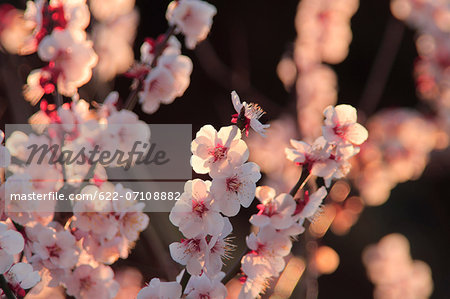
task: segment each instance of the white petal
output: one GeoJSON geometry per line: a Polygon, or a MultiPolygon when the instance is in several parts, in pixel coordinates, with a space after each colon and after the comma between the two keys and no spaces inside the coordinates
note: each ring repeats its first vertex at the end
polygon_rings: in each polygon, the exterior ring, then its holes
{"type": "Polygon", "coordinates": [[[234,108],[238,114],[239,114],[243,106],[238,95],[237,95],[236,91],[232,91],[231,95],[232,101],[234,108]]]}

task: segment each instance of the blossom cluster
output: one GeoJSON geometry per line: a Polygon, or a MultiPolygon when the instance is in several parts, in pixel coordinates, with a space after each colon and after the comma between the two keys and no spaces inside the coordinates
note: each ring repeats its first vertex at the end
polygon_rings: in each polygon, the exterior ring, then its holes
{"type": "Polygon", "coordinates": [[[107,0],[90,0],[89,7],[95,20],[91,33],[95,51],[98,56],[98,63],[94,70],[94,75],[102,81],[109,81],[119,74],[125,73],[130,68],[134,61],[133,45],[139,20],[139,14],[135,7],[135,0],[117,0],[113,1],[107,0]]]}
{"type": "Polygon", "coordinates": [[[20,232],[11,227],[12,223],[0,222],[0,274],[3,275],[13,292],[21,296],[25,296],[25,291],[31,288],[39,282],[41,278],[37,271],[33,271],[33,267],[29,263],[17,262],[15,257],[23,251],[25,243],[24,238],[20,232]]]}
{"type": "MultiPolygon", "coordinates": [[[[232,231],[232,227],[228,217],[237,215],[241,206],[248,207],[253,200],[256,188],[256,183],[260,178],[259,166],[252,162],[247,162],[249,152],[246,144],[241,138],[241,133],[237,126],[222,127],[218,132],[209,124],[200,129],[192,143],[191,149],[193,154],[191,164],[195,172],[202,174],[207,173],[211,176],[212,181],[205,181],[197,179],[186,183],[184,192],[170,213],[170,219],[173,224],[179,227],[185,238],[170,245],[170,252],[173,259],[182,265],[186,265],[186,269],[192,276],[186,288],[187,296],[192,296],[192,291],[204,296],[211,296],[213,291],[217,293],[215,298],[226,298],[226,289],[220,282],[221,278],[222,258],[227,257],[232,247],[229,241],[229,236],[232,231]],[[211,280],[208,288],[196,286],[207,278],[211,280]],[[223,290],[219,295],[216,290],[223,290]]],[[[233,97],[237,96],[234,92],[233,97]]]]}
{"type": "Polygon", "coordinates": [[[323,134],[311,144],[301,141],[291,140],[291,145],[295,148],[286,148],[286,158],[301,166],[308,176],[306,180],[311,176],[323,177],[325,184],[314,192],[307,191],[303,192],[301,198],[295,198],[298,189],[294,189],[290,194],[282,193],[277,196],[275,189],[265,186],[256,188],[256,196],[261,203],[257,207],[259,211],[250,218],[250,222],[259,228],[258,234],[253,233],[247,237],[247,245],[250,251],[241,259],[244,284],[240,294],[240,298],[255,298],[263,291],[272,277],[277,277],[285,266],[284,257],[290,253],[293,238],[305,231],[304,224],[306,219],[312,222],[321,208],[322,203],[327,194],[326,187],[330,186],[331,180],[346,176],[351,167],[347,159],[359,153],[359,146],[369,137],[366,129],[356,122],[356,109],[348,105],[339,105],[335,107],[329,106],[324,110],[325,122],[322,128],[323,134]]]}
{"type": "Polygon", "coordinates": [[[322,0],[318,1],[312,0],[304,0],[299,3],[296,16],[295,25],[298,35],[294,47],[294,61],[298,74],[296,82],[298,120],[302,136],[306,141],[311,141],[320,136],[320,127],[322,120],[321,114],[324,108],[337,103],[337,76],[331,68],[323,63],[336,64],[341,62],[347,57],[349,45],[352,39],[352,34],[350,26],[350,20],[357,10],[359,5],[359,0],[322,0]]]}
{"type": "Polygon", "coordinates": [[[450,77],[448,73],[448,69],[450,65],[450,43],[448,37],[450,30],[450,6],[444,1],[424,1],[402,0],[391,0],[391,10],[394,16],[405,22],[417,31],[416,45],[417,51],[419,56],[414,65],[414,73],[416,81],[417,93],[422,99],[433,107],[448,135],[450,124],[450,77]]]}
{"type": "Polygon", "coordinates": [[[178,97],[183,95],[190,83],[190,77],[193,67],[191,59],[185,55],[181,55],[181,44],[173,34],[181,33],[184,35],[186,47],[190,49],[195,48],[196,44],[205,39],[209,32],[212,24],[212,19],[216,12],[216,8],[212,5],[204,1],[196,0],[172,1],[167,8],[166,17],[170,26],[167,32],[156,38],[147,38],[142,45],[140,49],[141,54],[140,61],[136,63],[128,73],[129,76],[135,79],[134,85],[138,90],[138,94],[142,109],[145,113],[152,114],[156,112],[161,104],[170,104],[178,97]]]}
{"type": "MultiPolygon", "coordinates": [[[[81,193],[112,192],[122,195],[132,191],[119,184],[114,185],[107,181],[106,167],[122,167],[122,164],[99,165],[86,163],[60,164],[51,162],[52,156],[59,153],[48,151],[43,157],[35,156],[29,164],[24,163],[11,165],[7,168],[11,174],[1,187],[2,211],[2,218],[9,218],[17,225],[24,226],[20,231],[24,237],[24,257],[30,264],[28,268],[16,268],[31,273],[38,270],[42,280],[39,288],[62,286],[66,288],[67,293],[77,298],[113,298],[118,290],[118,283],[113,280],[114,274],[109,265],[121,258],[127,258],[130,250],[138,239],[139,233],[145,229],[149,222],[148,216],[142,212],[144,204],[131,201],[78,201],[73,206],[73,215],[59,223],[55,213],[56,201],[37,201],[29,202],[15,201],[5,207],[5,202],[10,193],[44,193],[60,191],[66,188],[73,188],[81,193]],[[90,183],[84,187],[86,179],[90,183]]],[[[36,132],[29,134],[19,131],[13,132],[6,142],[6,148],[14,159],[24,162],[30,157],[29,145],[44,145],[61,144],[57,150],[60,154],[65,150],[84,148],[91,149],[98,145],[103,149],[119,149],[124,152],[130,151],[134,141],[148,142],[150,135],[150,128],[132,112],[127,110],[117,110],[116,105],[119,95],[113,91],[98,109],[90,109],[90,105],[84,100],[64,104],[58,108],[53,104],[42,101],[39,111],[30,120],[36,132]]],[[[88,162],[87,156],[77,158],[88,162]]]]}
{"type": "Polygon", "coordinates": [[[368,205],[379,205],[383,203],[389,198],[390,192],[397,184],[419,178],[427,165],[431,151],[442,146],[445,141],[436,123],[426,118],[419,113],[411,109],[402,109],[398,108],[379,112],[371,117],[367,123],[370,137],[362,147],[359,155],[351,160],[353,166],[351,176],[354,184],[358,189],[364,202],[368,205]],[[416,136],[421,136],[421,142],[417,142],[416,136]]]}
{"type": "Polygon", "coordinates": [[[56,91],[64,96],[71,97],[77,94],[78,88],[87,83],[92,75],[92,68],[96,65],[98,58],[93,49],[93,43],[87,39],[85,28],[89,25],[90,19],[89,9],[85,1],[61,0],[27,1],[27,8],[24,13],[24,17],[34,29],[19,53],[24,54],[30,54],[37,51],[39,58],[49,64],[39,69],[33,70],[29,75],[24,90],[25,99],[35,104],[41,99],[44,94],[50,94],[56,91]]]}
{"type": "Polygon", "coordinates": [[[376,244],[371,245],[365,248],[362,258],[369,278],[375,286],[374,295],[374,299],[383,298],[424,298],[429,298],[432,292],[433,284],[430,267],[422,261],[411,259],[408,239],[400,234],[395,234],[386,235],[376,244]]]}

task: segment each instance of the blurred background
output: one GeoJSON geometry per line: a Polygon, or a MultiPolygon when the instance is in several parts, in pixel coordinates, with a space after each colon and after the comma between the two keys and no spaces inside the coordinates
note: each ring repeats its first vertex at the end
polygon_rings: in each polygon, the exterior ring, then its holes
{"type": "MultiPolygon", "coordinates": [[[[231,91],[236,90],[242,99],[260,104],[267,113],[263,118],[264,122],[278,121],[275,127],[289,138],[301,138],[297,117],[297,94],[295,86],[285,86],[276,72],[282,57],[292,58],[296,36],[295,19],[299,0],[272,1],[248,0],[244,1],[208,1],[218,8],[209,38],[194,50],[183,49],[183,54],[193,59],[194,68],[191,78],[191,84],[183,96],[170,105],[163,105],[154,115],[143,114],[137,106],[134,111],[147,123],[193,123],[193,135],[202,125],[211,124],[216,128],[229,124],[234,111],[230,98],[231,91]]],[[[379,241],[384,236],[391,233],[400,233],[409,240],[411,259],[424,261],[431,267],[434,286],[431,298],[450,298],[450,150],[441,148],[430,153],[425,169],[416,179],[398,184],[392,191],[387,202],[364,208],[357,189],[346,190],[353,183],[344,181],[343,199],[329,199],[335,225],[327,224],[325,229],[315,235],[318,239],[316,246],[330,246],[339,257],[337,262],[334,253],[327,255],[331,264],[338,263],[336,270],[328,269],[331,274],[320,275],[318,279],[318,298],[371,298],[374,287],[367,277],[361,256],[364,248],[379,241]],[[348,204],[358,216],[338,222],[337,212],[345,208],[343,201],[347,198],[356,198],[348,204]]],[[[416,109],[426,117],[433,117],[434,110],[418,98],[413,73],[417,55],[414,31],[392,16],[389,0],[361,0],[358,10],[351,20],[352,40],[347,58],[342,63],[330,65],[337,75],[338,102],[354,105],[360,112],[360,120],[363,124],[371,115],[386,108],[409,107],[416,109]]],[[[129,267],[139,268],[146,283],[155,276],[172,280],[182,268],[168,257],[168,244],[181,238],[176,228],[169,222],[167,214],[155,213],[150,215],[150,228],[144,232],[128,260],[120,260],[112,266],[117,272],[129,267]]],[[[42,65],[36,54],[23,57],[0,51],[0,119],[3,130],[6,123],[26,123],[29,116],[38,110],[23,99],[21,92],[29,72],[42,65]]],[[[134,45],[135,57],[139,58],[139,48],[146,37],[156,37],[167,29],[165,13],[169,1],[136,0],[136,5],[141,15],[134,45]]],[[[114,81],[102,82],[95,78],[80,90],[81,98],[102,102],[110,90],[118,90],[123,100],[128,96],[131,80],[120,74],[114,81]]],[[[256,210],[256,202],[232,220],[237,249],[233,256],[240,256],[246,235],[251,231],[248,219],[256,210]]],[[[284,182],[276,185],[278,192],[289,192],[289,182],[297,180],[301,169],[294,169],[279,175],[284,182]]],[[[291,298],[304,298],[309,276],[304,275],[292,294],[291,298]]],[[[293,255],[304,255],[307,242],[302,236],[293,249],[293,255]]],[[[251,159],[258,161],[258,140],[250,142],[251,159]]],[[[2,1],[0,3],[9,3],[24,10],[25,1],[2,1]]],[[[414,134],[411,138],[418,144],[428,137],[414,134]]],[[[271,163],[281,165],[286,162],[277,155],[271,163]]],[[[271,142],[283,149],[285,140],[271,142]]]]}

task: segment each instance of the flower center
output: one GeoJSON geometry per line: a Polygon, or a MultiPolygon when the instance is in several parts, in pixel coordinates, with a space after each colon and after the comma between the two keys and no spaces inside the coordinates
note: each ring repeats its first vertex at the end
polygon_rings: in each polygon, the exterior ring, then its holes
{"type": "Polygon", "coordinates": [[[50,62],[48,66],[43,67],[41,72],[41,76],[39,80],[39,84],[43,89],[46,94],[49,94],[55,91],[56,86],[59,75],[60,77],[61,71],[59,68],[55,67],[55,63],[54,62],[50,62]]]}
{"type": "Polygon", "coordinates": [[[347,130],[347,126],[339,126],[339,125],[335,127],[334,126],[333,130],[336,135],[342,138],[346,135],[347,130]]]}
{"type": "Polygon", "coordinates": [[[192,200],[192,212],[196,213],[198,216],[202,217],[204,213],[208,211],[208,209],[205,205],[203,200],[198,202],[194,200],[192,200]]]}
{"type": "Polygon", "coordinates": [[[55,245],[47,247],[47,249],[49,252],[49,256],[52,257],[59,257],[59,256],[61,252],[61,248],[59,248],[55,243],[55,245]]]}
{"type": "Polygon", "coordinates": [[[231,192],[235,192],[237,193],[239,191],[240,187],[242,184],[237,176],[233,176],[226,179],[226,187],[227,191],[231,192]]]}
{"type": "Polygon", "coordinates": [[[265,215],[270,217],[274,215],[278,214],[277,209],[277,207],[271,202],[269,202],[265,204],[258,204],[257,207],[258,211],[259,209],[258,215],[265,215]]]}
{"type": "Polygon", "coordinates": [[[185,247],[185,249],[184,253],[189,254],[196,252],[200,252],[201,251],[200,246],[200,239],[182,239],[181,242],[185,247]]]}
{"type": "Polygon", "coordinates": [[[92,280],[91,281],[90,277],[86,277],[81,279],[80,280],[80,289],[85,290],[86,290],[90,289],[93,284],[94,284],[92,280]]]}
{"type": "Polygon", "coordinates": [[[227,154],[228,148],[219,143],[213,148],[209,149],[208,153],[212,156],[213,156],[213,162],[216,162],[225,158],[227,154]]]}
{"type": "Polygon", "coordinates": [[[54,29],[61,29],[59,30],[65,29],[67,25],[67,21],[64,15],[64,8],[62,4],[57,6],[51,6],[47,3],[45,3],[42,8],[42,26],[39,32],[36,34],[36,39],[39,44],[43,38],[48,35],[51,34],[54,29]]]}

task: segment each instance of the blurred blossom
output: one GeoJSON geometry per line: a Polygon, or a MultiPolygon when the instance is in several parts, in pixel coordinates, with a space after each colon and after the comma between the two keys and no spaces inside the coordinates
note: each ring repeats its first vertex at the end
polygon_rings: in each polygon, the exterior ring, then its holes
{"type": "Polygon", "coordinates": [[[26,43],[20,51],[21,56],[33,53],[37,50],[39,45],[44,38],[50,35],[55,31],[68,30],[73,31],[75,35],[83,34],[85,28],[89,25],[90,19],[90,15],[86,0],[39,0],[35,1],[27,1],[27,6],[24,15],[27,22],[27,25],[34,29],[32,33],[27,39],[26,43]]]}
{"type": "Polygon", "coordinates": [[[115,299],[121,299],[136,298],[138,293],[141,289],[143,277],[141,273],[137,269],[129,267],[130,268],[120,269],[115,274],[115,280],[119,283],[120,287],[119,291],[116,295],[115,299]]]}
{"type": "Polygon", "coordinates": [[[428,161],[429,153],[440,143],[441,135],[435,123],[428,120],[415,111],[407,109],[393,109],[380,112],[372,117],[367,123],[370,138],[362,145],[360,154],[352,160],[353,170],[351,176],[365,203],[369,205],[380,205],[388,199],[391,189],[399,183],[414,179],[419,179],[428,161]],[[421,142],[416,142],[419,135],[421,142]]]}
{"type": "Polygon", "coordinates": [[[170,25],[175,25],[178,31],[184,34],[185,38],[185,44],[188,49],[194,49],[197,43],[203,41],[208,35],[212,25],[212,18],[216,15],[217,11],[216,7],[205,1],[197,0],[180,0],[176,1],[172,1],[167,8],[166,17],[170,25]]]}
{"type": "Polygon", "coordinates": [[[29,27],[23,17],[23,11],[15,9],[12,5],[8,4],[0,4],[0,45],[7,51],[12,54],[17,54],[24,44],[27,37],[31,32],[32,28],[29,27]]]}
{"type": "Polygon", "coordinates": [[[448,1],[414,0],[391,0],[391,10],[394,16],[405,22],[418,31],[416,45],[419,56],[415,63],[414,70],[418,95],[429,104],[432,106],[440,121],[439,124],[446,130],[446,134],[450,136],[450,42],[448,35],[450,32],[450,8],[448,1]]]}
{"type": "Polygon", "coordinates": [[[397,234],[391,234],[384,237],[376,244],[368,246],[364,251],[362,257],[369,278],[375,286],[374,295],[374,299],[422,299],[429,298],[432,292],[433,286],[432,275],[430,267],[425,263],[421,261],[411,259],[410,253],[409,242],[403,235],[397,234]]]}
{"type": "Polygon", "coordinates": [[[296,182],[300,173],[299,167],[285,158],[284,148],[290,146],[289,139],[298,137],[295,122],[290,116],[283,116],[276,120],[269,123],[271,128],[267,130],[265,138],[257,134],[251,134],[247,140],[247,144],[250,151],[250,160],[256,163],[260,166],[262,172],[266,175],[261,184],[266,184],[271,186],[276,190],[282,192],[287,192],[296,182]]]}
{"type": "Polygon", "coordinates": [[[296,84],[297,98],[297,109],[299,126],[303,139],[307,141],[311,141],[322,134],[321,128],[323,120],[323,111],[327,106],[336,104],[337,100],[337,78],[335,73],[330,67],[323,65],[317,65],[317,66],[308,70],[298,77],[296,84]]]}
{"type": "Polygon", "coordinates": [[[38,55],[44,61],[49,61],[48,65],[40,69],[34,70],[30,73],[27,79],[27,83],[24,89],[24,98],[34,104],[36,104],[44,94],[49,94],[56,90],[63,95],[70,97],[76,94],[79,87],[85,84],[91,79],[92,73],[92,68],[96,65],[98,58],[92,47],[92,42],[85,40],[85,33],[66,30],[57,30],[43,39],[38,48],[38,55]]]}
{"type": "Polygon", "coordinates": [[[350,229],[357,221],[364,207],[364,202],[358,197],[354,196],[347,199],[346,200],[343,205],[333,204],[336,211],[336,214],[331,225],[331,231],[337,235],[344,235],[348,233],[350,229]]]}
{"type": "MultiPolygon", "coordinates": [[[[296,19],[296,27],[298,34],[295,51],[297,56],[301,57],[305,48],[307,53],[314,53],[319,61],[335,64],[343,61],[348,53],[348,47],[352,39],[352,34],[350,26],[350,19],[359,7],[359,0],[304,0],[299,3],[296,19]]],[[[301,63],[300,67],[305,68],[301,60],[296,62],[301,63]]]]}
{"type": "Polygon", "coordinates": [[[134,8],[135,4],[135,0],[89,0],[89,5],[91,12],[95,19],[102,22],[114,20],[123,15],[131,13],[134,8]]]}
{"type": "Polygon", "coordinates": [[[334,272],[337,268],[339,264],[339,256],[335,250],[330,247],[326,246],[321,246],[315,250],[312,260],[313,265],[316,271],[320,274],[330,274],[334,272]]]}
{"type": "Polygon", "coordinates": [[[126,72],[132,65],[134,61],[134,55],[132,46],[135,38],[139,17],[137,10],[134,10],[129,13],[118,17],[118,18],[105,23],[98,23],[94,26],[92,36],[94,43],[94,49],[99,58],[98,64],[94,70],[95,74],[100,80],[105,81],[111,80],[118,74],[126,72]]]}
{"type": "Polygon", "coordinates": [[[286,56],[281,59],[277,66],[277,74],[279,78],[282,82],[286,90],[289,90],[295,82],[297,74],[297,70],[296,65],[292,58],[286,56]]]}
{"type": "Polygon", "coordinates": [[[289,298],[305,270],[306,266],[304,259],[296,256],[292,256],[289,260],[284,271],[282,273],[275,286],[273,295],[270,297],[274,299],[277,298],[289,298]]]}

